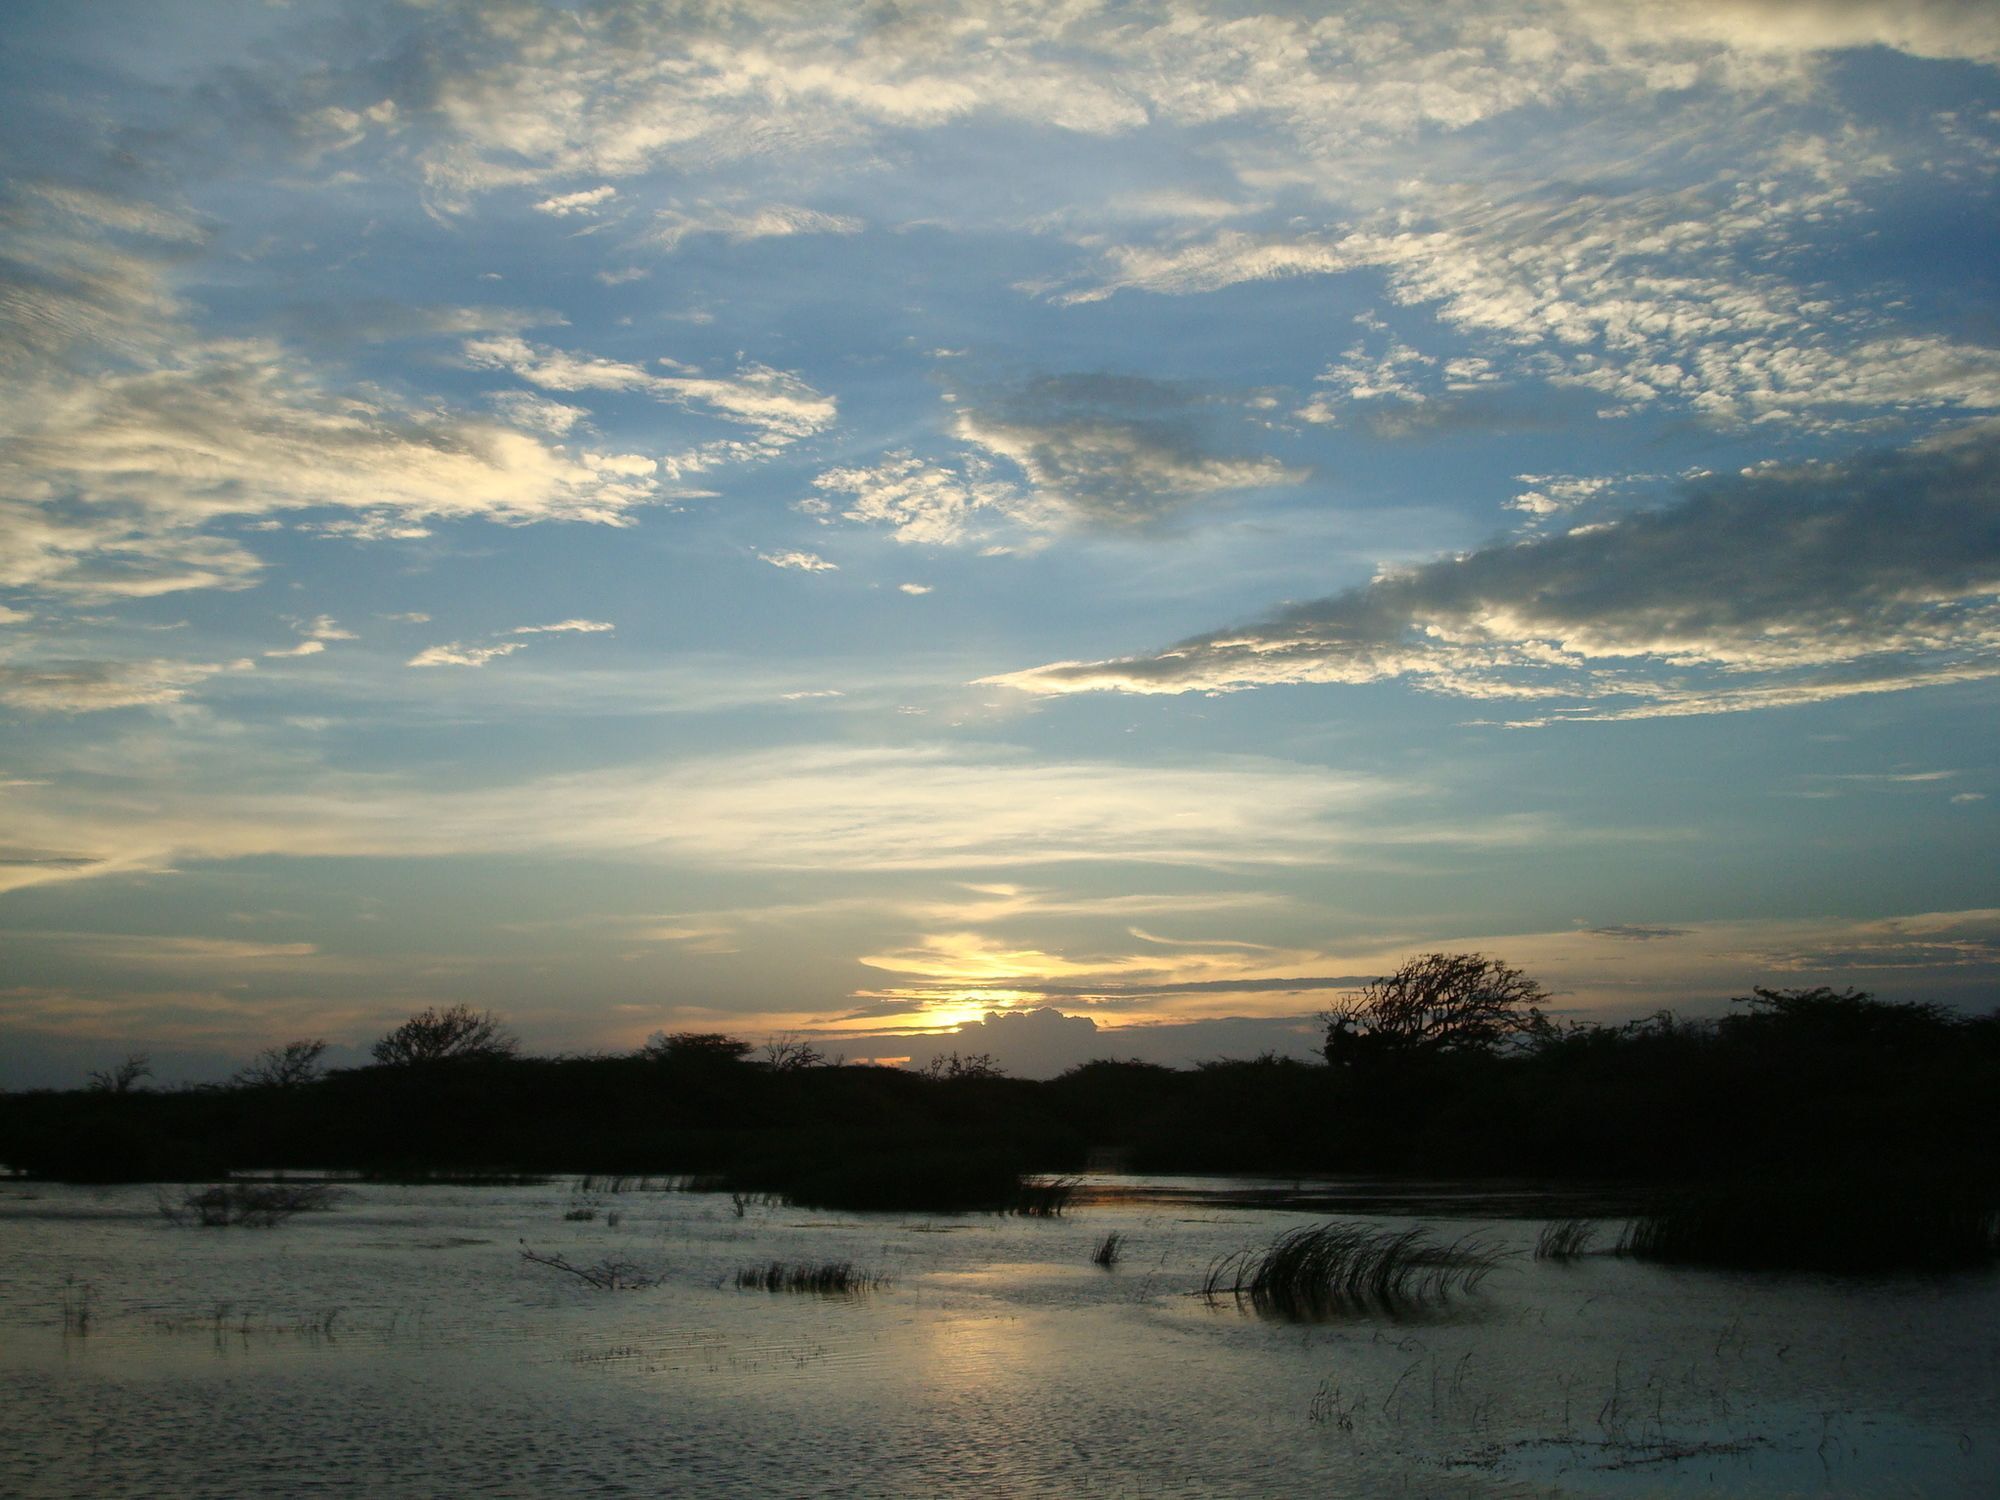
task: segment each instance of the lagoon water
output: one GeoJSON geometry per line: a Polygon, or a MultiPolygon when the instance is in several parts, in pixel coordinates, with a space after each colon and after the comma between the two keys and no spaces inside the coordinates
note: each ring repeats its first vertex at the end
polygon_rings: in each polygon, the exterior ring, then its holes
{"type": "Polygon", "coordinates": [[[1558,1264],[1531,1259],[1539,1218],[1498,1216],[1523,1204],[1441,1192],[1417,1201],[1325,1183],[1308,1199],[1260,1194],[1255,1183],[1094,1177],[1063,1219],[832,1214],[675,1191],[584,1192],[574,1178],[514,1187],[354,1184],[338,1207],[266,1229],[177,1227],[159,1214],[155,1188],[0,1183],[0,1494],[32,1496],[447,1495],[660,1495],[1987,1496],[2000,1491],[2000,1275],[1852,1279],[1663,1269],[1604,1255],[1558,1264]],[[1192,1295],[1215,1258],[1331,1217],[1479,1235],[1509,1254],[1476,1293],[1441,1317],[1286,1324],[1192,1295]],[[736,1271],[772,1261],[850,1261],[887,1282],[853,1298],[737,1290],[736,1271]],[[520,1258],[523,1245],[585,1265],[616,1256],[662,1278],[652,1287],[608,1292],[520,1258]],[[1090,1252],[1113,1229],[1126,1236],[1123,1260],[1106,1271],[1090,1252]]]}

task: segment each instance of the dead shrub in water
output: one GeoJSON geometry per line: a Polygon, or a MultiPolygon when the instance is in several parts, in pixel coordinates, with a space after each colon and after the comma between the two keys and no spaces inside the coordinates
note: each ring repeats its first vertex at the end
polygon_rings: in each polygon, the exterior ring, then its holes
{"type": "Polygon", "coordinates": [[[766,1265],[746,1267],[737,1272],[734,1283],[738,1288],[837,1296],[859,1295],[884,1285],[886,1279],[858,1269],[848,1262],[786,1264],[777,1260],[766,1265]]]}
{"type": "Polygon", "coordinates": [[[1366,1312],[1403,1316],[1439,1309],[1455,1296],[1471,1293],[1498,1262],[1499,1254],[1472,1236],[1442,1245],[1423,1227],[1394,1232],[1334,1223],[1291,1230],[1263,1249],[1247,1249],[1212,1264],[1200,1292],[1211,1305],[1226,1295],[1263,1315],[1308,1321],[1366,1312]]]}
{"type": "Polygon", "coordinates": [[[1589,1254],[1597,1232],[1597,1225],[1590,1219],[1568,1217],[1548,1221],[1538,1236],[1533,1253],[1534,1260],[1564,1262],[1589,1254]]]}
{"type": "Polygon", "coordinates": [[[1092,1263],[1107,1269],[1113,1268],[1122,1256],[1124,1235],[1116,1231],[1111,1231],[1096,1247],[1091,1256],[1092,1263]]]}
{"type": "Polygon", "coordinates": [[[182,1227],[272,1227],[302,1212],[328,1211],[343,1194],[327,1184],[264,1184],[230,1183],[187,1192],[177,1205],[162,1190],[157,1201],[162,1216],[182,1227]]]}
{"type": "Polygon", "coordinates": [[[607,1258],[589,1266],[576,1265],[560,1254],[544,1255],[524,1247],[520,1253],[525,1262],[563,1272],[598,1290],[619,1290],[642,1289],[656,1285],[664,1278],[647,1272],[637,1264],[617,1257],[607,1258]]]}

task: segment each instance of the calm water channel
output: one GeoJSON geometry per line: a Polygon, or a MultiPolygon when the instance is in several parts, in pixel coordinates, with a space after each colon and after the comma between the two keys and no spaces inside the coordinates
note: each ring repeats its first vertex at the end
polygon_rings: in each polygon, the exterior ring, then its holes
{"type": "Polygon", "coordinates": [[[158,1213],[155,1189],[0,1183],[0,1490],[23,1496],[230,1496],[259,1494],[1656,1496],[1989,1496],[2000,1492],[2000,1276],[1844,1279],[1666,1270],[1603,1255],[1561,1265],[1531,1259],[1539,1219],[1507,1216],[1530,1204],[1442,1192],[1417,1200],[1327,1185],[1307,1204],[1259,1198],[1249,1183],[1092,1177],[1089,1197],[1059,1220],[825,1214],[675,1191],[583,1191],[574,1177],[528,1187],[355,1185],[337,1208],[267,1229],[177,1227],[158,1213]],[[1401,1322],[1362,1317],[1310,1326],[1265,1320],[1191,1295],[1214,1259],[1328,1217],[1480,1235],[1509,1254],[1473,1297],[1444,1316],[1401,1322]],[[736,1289],[736,1271],[770,1261],[851,1261],[887,1283],[848,1299],[736,1289]],[[643,1290],[603,1291],[520,1258],[522,1245],[587,1266],[616,1256],[662,1278],[643,1290]],[[1113,1229],[1125,1236],[1122,1262],[1100,1270],[1090,1252],[1113,1229]]]}

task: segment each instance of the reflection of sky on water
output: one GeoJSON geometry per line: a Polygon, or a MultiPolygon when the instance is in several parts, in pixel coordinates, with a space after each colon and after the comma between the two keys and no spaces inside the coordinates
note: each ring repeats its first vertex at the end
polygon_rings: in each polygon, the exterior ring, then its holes
{"type": "MultiPolygon", "coordinates": [[[[1981,1495],[1999,1433],[1990,1342],[2000,1294],[1992,1276],[1859,1282],[1669,1271],[1601,1257],[1562,1267],[1512,1256],[1459,1315],[1403,1322],[1269,1323],[1189,1296],[1210,1260],[1307,1220],[1294,1213],[1185,1204],[1097,1204],[1062,1220],[839,1218],[670,1193],[600,1195],[598,1221],[564,1222],[578,1195],[564,1180],[539,1189],[361,1188],[345,1208],[269,1231],[172,1229],[155,1215],[151,1189],[8,1188],[0,1200],[0,1369],[14,1395],[0,1416],[0,1491],[29,1493],[229,1495],[321,1483],[393,1494],[431,1491],[866,1494],[1378,1494],[1414,1476],[1422,1492],[1447,1495],[1877,1494],[1898,1484],[1927,1495],[1981,1495]],[[767,1260],[847,1260],[890,1278],[876,1294],[843,1300],[734,1290],[735,1270],[767,1260]],[[657,1289],[601,1295],[518,1261],[519,1241],[584,1263],[613,1252],[666,1274],[657,1289]],[[66,1337],[59,1313],[67,1274],[94,1288],[92,1331],[66,1337]],[[1125,1261],[1110,1273],[1088,1265],[1089,1250],[1113,1227],[1128,1236],[1125,1261]]],[[[1446,1236],[1478,1229],[1525,1253],[1536,1221],[1426,1219],[1446,1236]]]]}

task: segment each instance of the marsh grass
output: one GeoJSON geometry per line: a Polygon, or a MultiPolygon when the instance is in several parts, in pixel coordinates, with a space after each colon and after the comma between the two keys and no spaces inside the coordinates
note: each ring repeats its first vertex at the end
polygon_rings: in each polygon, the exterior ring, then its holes
{"type": "Polygon", "coordinates": [[[577,1206],[566,1210],[563,1215],[563,1219],[567,1222],[586,1222],[596,1220],[598,1212],[596,1208],[588,1206],[577,1206]]]}
{"type": "Polygon", "coordinates": [[[1119,1231],[1110,1231],[1092,1252],[1091,1259],[1092,1263],[1106,1269],[1113,1269],[1122,1257],[1124,1237],[1119,1231]]]}
{"type": "Polygon", "coordinates": [[[1989,1263],[2000,1253],[2000,1217],[1973,1191],[1950,1184],[1808,1181],[1778,1184],[1734,1184],[1693,1193],[1629,1223],[1615,1248],[1618,1254],[1662,1263],[1746,1269],[1863,1273],[1964,1270],[1989,1263]]]}
{"type": "Polygon", "coordinates": [[[77,1281],[71,1274],[65,1280],[61,1299],[63,1332],[66,1337],[82,1337],[89,1335],[94,1317],[94,1289],[90,1283],[77,1281]]]}
{"type": "Polygon", "coordinates": [[[211,1186],[198,1191],[185,1191],[178,1204],[162,1189],[157,1196],[158,1210],[164,1218],[181,1227],[272,1227],[300,1213],[329,1211],[343,1195],[338,1189],[326,1184],[275,1183],[271,1184],[231,1183],[211,1186]]]}
{"type": "Polygon", "coordinates": [[[849,1262],[807,1263],[788,1264],[774,1260],[768,1264],[746,1267],[736,1273],[734,1285],[741,1289],[814,1294],[826,1296],[851,1296],[873,1291],[886,1284],[886,1279],[858,1269],[849,1262]]]}
{"type": "Polygon", "coordinates": [[[1566,1262],[1590,1254],[1599,1228],[1593,1220],[1574,1217],[1553,1219],[1544,1225],[1537,1238],[1532,1257],[1537,1261],[1566,1262]]]}
{"type": "Polygon", "coordinates": [[[1199,1293],[1211,1306],[1226,1296],[1262,1315],[1311,1322],[1362,1312],[1401,1318],[1444,1308],[1454,1297],[1470,1294],[1499,1262],[1500,1254],[1473,1236],[1442,1245],[1423,1227],[1394,1232],[1333,1223],[1290,1230],[1264,1249],[1247,1249],[1212,1263],[1199,1293]]]}
{"type": "Polygon", "coordinates": [[[1073,1201],[1080,1186],[1080,1179],[1073,1177],[1034,1178],[1024,1177],[1019,1180],[1013,1204],[1006,1211],[1020,1216],[1044,1218],[1061,1217],[1073,1201]]]}
{"type": "Polygon", "coordinates": [[[574,1264],[561,1254],[544,1255],[525,1247],[519,1252],[524,1262],[564,1273],[597,1290],[626,1290],[643,1289],[657,1285],[665,1278],[649,1272],[636,1263],[619,1257],[608,1257],[588,1266],[574,1264]]]}
{"type": "Polygon", "coordinates": [[[703,1179],[684,1176],[666,1176],[590,1173],[577,1180],[575,1191],[579,1193],[600,1193],[617,1194],[647,1192],[666,1192],[692,1190],[689,1185],[703,1179]]]}
{"type": "Polygon", "coordinates": [[[373,1169],[361,1174],[364,1181],[411,1186],[533,1187],[545,1186],[553,1179],[549,1174],[497,1168],[491,1169],[405,1167],[373,1169]]]}

